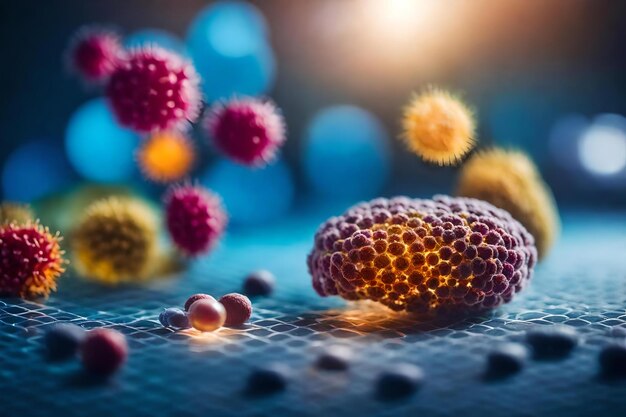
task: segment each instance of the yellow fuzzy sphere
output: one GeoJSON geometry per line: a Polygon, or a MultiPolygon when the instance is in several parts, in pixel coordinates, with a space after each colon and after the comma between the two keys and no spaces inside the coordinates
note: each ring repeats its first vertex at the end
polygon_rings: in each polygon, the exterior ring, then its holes
{"type": "Polygon", "coordinates": [[[32,210],[28,205],[24,205],[13,203],[8,202],[4,202],[0,204],[0,225],[8,223],[12,223],[20,225],[23,225],[34,221],[34,214],[32,210]]]}
{"type": "Polygon", "coordinates": [[[474,147],[475,122],[472,113],[463,102],[446,92],[438,90],[429,90],[416,96],[405,109],[403,121],[403,138],[408,148],[426,161],[436,163],[440,165],[449,165],[454,164],[474,147]]]}
{"type": "Polygon", "coordinates": [[[493,149],[478,153],[468,160],[461,171],[458,183],[457,194],[461,196],[482,199],[508,211],[512,216],[525,226],[534,237],[540,258],[544,257],[550,250],[559,232],[560,226],[560,221],[553,195],[547,184],[542,179],[534,163],[523,152],[498,149],[493,149]]]}
{"type": "Polygon", "coordinates": [[[158,221],[152,210],[142,202],[134,199],[110,197],[96,202],[89,206],[74,232],[71,240],[75,269],[83,276],[110,284],[140,280],[146,278],[151,270],[157,248],[158,232],[158,221]]]}

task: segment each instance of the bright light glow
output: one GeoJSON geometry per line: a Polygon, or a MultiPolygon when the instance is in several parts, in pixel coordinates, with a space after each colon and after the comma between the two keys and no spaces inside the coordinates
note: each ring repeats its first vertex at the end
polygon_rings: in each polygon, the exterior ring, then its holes
{"type": "Polygon", "coordinates": [[[626,131],[613,126],[594,124],[581,137],[578,148],[579,157],[584,168],[594,174],[606,176],[617,174],[626,168],[626,131]]]}
{"type": "Polygon", "coordinates": [[[416,42],[412,36],[435,29],[434,23],[441,24],[440,19],[435,19],[441,10],[441,2],[434,0],[388,0],[384,1],[376,0],[368,0],[363,9],[368,16],[368,26],[370,26],[369,32],[378,37],[386,38],[387,41],[391,39],[396,40],[403,38],[408,42],[416,42]]]}

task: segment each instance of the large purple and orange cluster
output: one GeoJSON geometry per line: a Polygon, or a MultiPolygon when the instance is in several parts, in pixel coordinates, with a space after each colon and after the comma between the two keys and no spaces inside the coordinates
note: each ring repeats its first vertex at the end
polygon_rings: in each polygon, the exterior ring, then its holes
{"type": "Polygon", "coordinates": [[[477,199],[437,196],[430,200],[397,197],[389,200],[381,198],[354,206],[341,216],[331,218],[320,227],[315,236],[315,245],[307,260],[315,290],[322,296],[338,295],[349,300],[371,300],[379,302],[394,310],[429,315],[468,313],[496,307],[511,300],[515,294],[523,289],[531,277],[537,256],[533,237],[505,211],[477,199]]]}

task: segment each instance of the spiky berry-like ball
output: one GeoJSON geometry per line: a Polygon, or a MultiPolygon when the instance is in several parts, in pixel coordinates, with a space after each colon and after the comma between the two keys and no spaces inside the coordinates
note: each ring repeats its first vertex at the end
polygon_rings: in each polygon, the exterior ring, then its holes
{"type": "Polygon", "coordinates": [[[538,169],[529,157],[520,151],[512,151],[495,148],[490,150],[477,153],[470,158],[462,167],[458,182],[457,194],[461,196],[476,198],[487,201],[496,206],[506,210],[516,219],[525,226],[535,239],[540,259],[546,255],[554,244],[560,229],[560,220],[554,197],[548,185],[544,182],[538,169]]]}
{"type": "Polygon", "coordinates": [[[13,223],[23,225],[34,221],[34,214],[32,210],[28,205],[24,205],[13,203],[8,202],[4,202],[0,204],[0,225],[8,223],[13,223]]]}
{"type": "Polygon", "coordinates": [[[242,99],[233,99],[225,103],[216,103],[208,115],[205,122],[206,130],[218,149],[233,160],[244,165],[259,166],[265,165],[273,159],[278,149],[285,142],[285,125],[281,114],[273,103],[252,98],[244,98],[242,99]]]}
{"type": "Polygon", "coordinates": [[[18,296],[24,298],[31,299],[41,296],[48,296],[50,292],[56,290],[56,282],[58,278],[64,271],[65,262],[59,243],[61,239],[58,234],[52,235],[48,229],[37,223],[29,223],[25,225],[17,225],[13,223],[0,225],[0,295],[9,296],[18,296]]]}
{"type": "Polygon", "coordinates": [[[182,185],[171,188],[165,198],[167,228],[174,243],[182,252],[189,256],[196,256],[207,252],[215,245],[222,235],[227,223],[227,217],[222,207],[221,200],[217,196],[201,186],[182,185]]]}
{"type": "Polygon", "coordinates": [[[195,158],[195,153],[193,144],[187,136],[179,132],[171,131],[173,132],[159,132],[152,135],[142,143],[137,153],[137,160],[140,168],[144,176],[150,180],[161,183],[167,183],[182,180],[191,170],[193,166],[195,158]]]}
{"type": "Polygon", "coordinates": [[[124,281],[131,281],[146,278],[151,270],[157,247],[158,221],[153,211],[142,202],[129,198],[110,197],[96,202],[89,206],[74,231],[71,242],[75,268],[81,276],[109,284],[114,284],[124,281]]]}
{"type": "Polygon", "coordinates": [[[144,133],[185,127],[188,122],[194,122],[199,114],[201,103],[199,88],[199,78],[193,66],[174,53],[154,46],[146,46],[129,52],[113,73],[107,87],[107,95],[115,115],[121,124],[140,133],[144,133]]]}
{"type": "Polygon", "coordinates": [[[474,147],[475,122],[472,113],[463,102],[444,91],[431,89],[416,96],[405,109],[403,121],[403,138],[408,148],[424,160],[441,165],[449,165],[454,164],[474,147]]]}
{"type": "Polygon", "coordinates": [[[462,314],[492,308],[511,300],[515,294],[523,289],[531,277],[537,254],[532,236],[506,212],[480,200],[442,196],[435,196],[432,201],[399,197],[388,200],[380,198],[367,203],[358,204],[339,217],[334,217],[323,223],[316,233],[314,247],[307,260],[315,289],[321,296],[338,295],[349,300],[367,299],[377,301],[396,311],[404,310],[421,315],[462,314]]]}
{"type": "Polygon", "coordinates": [[[120,43],[118,35],[114,32],[106,29],[94,27],[87,27],[79,30],[71,43],[68,53],[69,62],[73,70],[79,74],[85,81],[92,82],[99,82],[105,80],[112,74],[123,55],[123,48],[120,43]]]}

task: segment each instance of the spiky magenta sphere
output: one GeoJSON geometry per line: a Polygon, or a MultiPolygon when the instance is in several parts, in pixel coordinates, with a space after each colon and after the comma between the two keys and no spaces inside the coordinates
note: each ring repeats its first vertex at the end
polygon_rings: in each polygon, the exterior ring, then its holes
{"type": "Polygon", "coordinates": [[[102,81],[110,77],[122,57],[123,51],[118,35],[112,31],[100,28],[92,27],[80,29],[72,42],[69,49],[69,59],[72,67],[81,77],[87,81],[92,82],[102,81]]]}
{"type": "Polygon", "coordinates": [[[187,255],[194,256],[208,252],[217,242],[223,233],[227,223],[227,217],[218,196],[199,186],[184,185],[171,188],[165,198],[167,227],[171,237],[176,246],[187,255]]]}
{"type": "Polygon", "coordinates": [[[50,234],[48,230],[37,223],[29,223],[25,225],[7,224],[0,226],[0,295],[11,296],[17,296],[30,299],[42,296],[48,296],[51,291],[56,290],[56,280],[64,270],[65,261],[62,257],[63,253],[59,245],[60,236],[50,234]]]}
{"type": "Polygon", "coordinates": [[[233,99],[225,103],[216,103],[206,118],[205,125],[208,135],[212,138],[217,148],[226,155],[238,163],[257,166],[264,165],[273,159],[278,149],[285,142],[285,124],[282,116],[274,104],[269,101],[263,101],[252,98],[245,98],[241,99],[233,99]]]}
{"type": "Polygon", "coordinates": [[[537,255],[532,236],[505,211],[477,199],[436,196],[431,200],[413,199],[398,197],[389,200],[381,198],[354,206],[341,216],[332,218],[320,226],[315,236],[315,245],[307,260],[315,290],[322,296],[339,295],[348,300],[367,299],[377,301],[396,311],[404,310],[422,315],[466,313],[492,308],[509,301],[525,287],[532,274],[537,255]]]}
{"type": "Polygon", "coordinates": [[[189,122],[194,122],[199,114],[201,103],[199,88],[199,78],[193,65],[172,52],[153,46],[146,46],[129,52],[112,75],[107,88],[107,96],[120,123],[140,133],[144,133],[176,128],[183,128],[189,122]]]}

